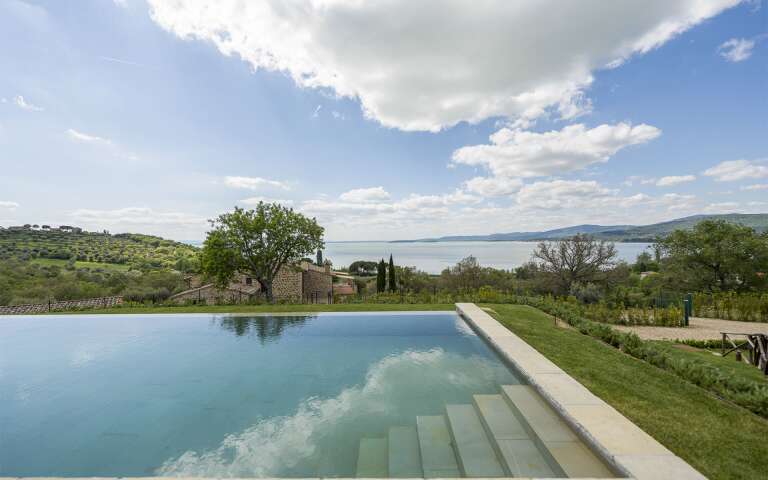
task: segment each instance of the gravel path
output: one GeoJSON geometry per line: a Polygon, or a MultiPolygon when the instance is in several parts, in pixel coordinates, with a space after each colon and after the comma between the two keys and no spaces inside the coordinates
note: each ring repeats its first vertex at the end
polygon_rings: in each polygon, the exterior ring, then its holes
{"type": "Polygon", "coordinates": [[[722,339],[721,332],[738,333],[761,333],[768,334],[768,323],[743,322],[714,319],[697,318],[691,317],[689,327],[681,328],[642,326],[615,326],[618,330],[635,332],[643,339],[660,340],[688,339],[695,340],[722,339]]]}

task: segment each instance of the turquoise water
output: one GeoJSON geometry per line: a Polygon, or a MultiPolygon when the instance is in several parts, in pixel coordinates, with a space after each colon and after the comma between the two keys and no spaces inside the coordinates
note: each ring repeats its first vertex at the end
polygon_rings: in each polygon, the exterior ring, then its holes
{"type": "Polygon", "coordinates": [[[520,383],[481,339],[453,312],[407,314],[324,314],[305,316],[236,316],[197,314],[159,315],[89,315],[0,317],[0,476],[138,476],[159,475],[264,477],[269,476],[353,476],[361,437],[384,437],[392,425],[415,425],[415,416],[444,414],[446,403],[470,403],[473,393],[497,393],[501,384],[520,383]]]}

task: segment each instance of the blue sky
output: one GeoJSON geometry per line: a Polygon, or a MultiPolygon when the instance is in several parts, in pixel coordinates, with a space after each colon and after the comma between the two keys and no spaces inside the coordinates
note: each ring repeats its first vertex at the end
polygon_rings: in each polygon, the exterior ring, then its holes
{"type": "Polygon", "coordinates": [[[649,223],[699,213],[768,212],[768,8],[764,3],[727,0],[607,4],[595,0],[569,4],[541,2],[412,2],[393,0],[371,4],[333,0],[282,3],[191,0],[85,0],[76,2],[0,0],[0,226],[24,223],[73,224],[96,230],[144,232],[188,240],[203,238],[208,219],[237,205],[247,207],[260,199],[280,201],[321,220],[329,240],[372,240],[546,229],[582,223],[649,223]]]}

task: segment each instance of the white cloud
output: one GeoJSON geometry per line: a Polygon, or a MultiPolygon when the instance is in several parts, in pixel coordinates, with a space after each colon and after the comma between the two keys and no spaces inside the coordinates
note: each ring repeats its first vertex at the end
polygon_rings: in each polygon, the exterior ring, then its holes
{"type": "Polygon", "coordinates": [[[749,58],[752,54],[753,49],[755,45],[755,41],[750,39],[738,38],[732,38],[720,45],[717,50],[720,55],[728,61],[733,62],[740,62],[749,58]]]}
{"type": "Polygon", "coordinates": [[[696,180],[696,175],[682,175],[680,176],[667,176],[663,177],[656,181],[656,185],[662,187],[666,187],[678,185],[684,183],[691,182],[696,180]]]}
{"type": "Polygon", "coordinates": [[[632,186],[636,183],[643,185],[656,184],[657,180],[656,178],[643,176],[639,175],[634,175],[626,178],[622,183],[625,186],[632,186]]]}
{"type": "Polygon", "coordinates": [[[143,233],[163,236],[167,238],[186,239],[203,239],[208,226],[208,219],[204,216],[184,212],[161,210],[149,207],[127,207],[114,209],[79,209],[69,212],[70,222],[87,230],[95,231],[108,230],[115,232],[143,233]]]}
{"type": "Polygon", "coordinates": [[[566,180],[537,181],[521,188],[518,193],[510,196],[511,203],[501,205],[485,200],[491,196],[482,192],[478,195],[459,190],[443,195],[411,195],[398,200],[378,202],[352,202],[324,197],[303,202],[297,206],[299,211],[315,217],[327,229],[328,237],[335,240],[424,238],[445,235],[469,234],[554,228],[582,223],[617,224],[646,224],[701,212],[703,207],[694,195],[683,195],[671,192],[657,197],[641,193],[628,196],[616,189],[606,187],[595,181],[566,180]]]}
{"type": "Polygon", "coordinates": [[[286,183],[279,181],[267,179],[260,177],[228,176],[224,178],[224,184],[229,187],[254,190],[258,190],[266,187],[270,187],[285,190],[290,190],[290,187],[286,183]]]}
{"type": "Polygon", "coordinates": [[[733,213],[739,211],[739,203],[735,202],[720,202],[718,203],[712,203],[708,205],[704,208],[704,213],[733,213]]]}
{"type": "Polygon", "coordinates": [[[112,141],[106,138],[101,137],[84,133],[71,128],[67,130],[67,133],[72,140],[79,142],[99,144],[108,145],[112,145],[112,141]]]}
{"type": "Polygon", "coordinates": [[[129,0],[113,0],[114,4],[120,7],[124,7],[123,8],[127,7],[127,1],[129,0]]]}
{"type": "Polygon", "coordinates": [[[521,189],[516,198],[518,205],[528,208],[551,209],[578,208],[592,204],[596,200],[600,200],[615,196],[619,192],[601,186],[596,181],[566,180],[555,180],[553,181],[541,181],[526,185],[521,189]]]}
{"type": "Polygon", "coordinates": [[[464,187],[468,192],[487,197],[497,197],[510,195],[520,189],[522,185],[522,180],[516,178],[500,177],[475,177],[465,182],[464,187]]]}
{"type": "MultiPolygon", "coordinates": [[[[516,205],[523,212],[540,210],[561,211],[574,216],[584,216],[586,212],[591,212],[598,216],[602,214],[611,216],[614,210],[619,209],[620,215],[612,215],[620,218],[622,222],[634,223],[634,217],[627,210],[638,207],[659,213],[665,210],[687,210],[695,207],[697,198],[693,195],[685,195],[670,193],[658,197],[654,197],[641,193],[625,197],[616,189],[607,188],[595,181],[569,180],[554,180],[552,181],[538,181],[524,186],[516,196],[516,205]]],[[[606,220],[597,219],[598,223],[604,224],[606,220]]],[[[570,224],[574,221],[566,219],[566,223],[570,224]]]]}
{"type": "Polygon", "coordinates": [[[42,107],[35,105],[28,101],[21,95],[17,95],[13,100],[16,105],[23,110],[39,112],[45,110],[42,107]]]}
{"type": "Polygon", "coordinates": [[[112,155],[121,159],[132,161],[139,161],[140,157],[134,153],[128,151],[108,138],[85,133],[71,128],[66,131],[69,138],[74,142],[93,145],[110,151],[112,155]]]}
{"type": "Polygon", "coordinates": [[[749,191],[768,190],[768,184],[751,184],[753,185],[744,186],[740,188],[740,190],[747,191],[749,191]]]}
{"type": "Polygon", "coordinates": [[[704,175],[712,177],[717,181],[734,181],[748,179],[764,178],[768,177],[768,166],[764,165],[764,160],[753,160],[753,161],[741,159],[741,160],[724,161],[715,166],[704,171],[704,175]]]}
{"type": "Polygon", "coordinates": [[[255,196],[257,197],[251,197],[239,200],[240,204],[248,206],[257,206],[260,202],[269,203],[276,203],[280,204],[284,206],[292,206],[295,201],[288,199],[278,199],[267,197],[255,196]]]}
{"type": "Polygon", "coordinates": [[[364,2],[333,0],[310,0],[291,2],[243,2],[239,0],[149,0],[152,20],[181,38],[211,41],[224,55],[237,55],[256,68],[286,72],[302,87],[327,89],[338,95],[359,99],[365,114],[386,126],[409,130],[437,131],[463,121],[476,122],[493,116],[534,119],[555,108],[562,118],[573,118],[592,108],[584,93],[593,81],[592,71],[608,65],[616,66],[636,54],[646,53],[686,30],[736,4],[740,0],[649,0],[642,2],[606,2],[602,0],[563,2],[554,0],[469,2],[454,0],[364,2]]]}
{"type": "Polygon", "coordinates": [[[390,198],[390,195],[383,187],[379,186],[377,187],[354,189],[340,195],[340,200],[347,202],[372,202],[385,201],[390,198]]]}
{"type": "Polygon", "coordinates": [[[437,221],[443,221],[452,216],[455,220],[463,209],[479,203],[482,198],[458,190],[452,193],[440,195],[423,195],[413,194],[397,201],[370,201],[365,196],[353,195],[334,201],[321,198],[305,201],[300,205],[299,210],[315,217],[325,225],[341,229],[377,227],[388,230],[390,235],[399,230],[408,230],[417,225],[423,225],[437,221]],[[356,201],[350,201],[353,197],[356,201]]]}
{"type": "Polygon", "coordinates": [[[11,201],[0,201],[0,208],[1,208],[13,211],[20,206],[19,203],[11,201]]]}
{"type": "Polygon", "coordinates": [[[127,207],[111,210],[89,209],[78,209],[70,212],[69,216],[75,220],[92,224],[115,226],[154,225],[204,225],[207,220],[202,216],[179,212],[158,211],[147,207],[127,207]]]}
{"type": "Polygon", "coordinates": [[[570,125],[561,130],[541,133],[504,128],[490,136],[491,144],[462,147],[454,152],[452,158],[452,163],[485,167],[496,176],[515,177],[530,177],[556,175],[582,169],[592,164],[606,162],[613,155],[625,147],[647,142],[659,136],[661,132],[658,128],[644,124],[633,126],[627,123],[621,123],[614,125],[604,124],[588,130],[583,124],[570,125]]]}

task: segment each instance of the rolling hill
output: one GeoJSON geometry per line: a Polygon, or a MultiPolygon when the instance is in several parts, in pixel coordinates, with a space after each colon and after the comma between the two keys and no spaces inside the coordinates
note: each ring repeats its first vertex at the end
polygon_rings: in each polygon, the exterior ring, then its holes
{"type": "Polygon", "coordinates": [[[768,214],[724,214],[720,215],[696,215],[644,226],[622,225],[605,226],[588,224],[543,231],[502,233],[485,235],[448,236],[414,240],[404,240],[400,242],[474,241],[529,241],[552,240],[569,237],[579,233],[592,235],[596,238],[622,242],[648,242],[678,229],[691,229],[702,220],[711,219],[719,219],[748,226],[760,232],[768,231],[768,214]]]}
{"type": "Polygon", "coordinates": [[[149,235],[135,234],[112,234],[105,232],[88,232],[76,227],[26,227],[0,228],[0,260],[12,258],[47,263],[74,261],[85,266],[119,266],[125,269],[131,268],[144,269],[169,269],[192,270],[196,264],[198,249],[189,245],[149,235]]]}

